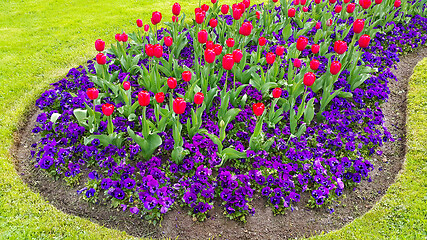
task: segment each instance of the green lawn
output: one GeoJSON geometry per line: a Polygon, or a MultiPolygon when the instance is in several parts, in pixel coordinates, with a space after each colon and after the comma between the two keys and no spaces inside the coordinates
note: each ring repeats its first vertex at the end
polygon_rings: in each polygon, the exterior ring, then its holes
{"type": "MultiPolygon", "coordinates": [[[[53,82],[64,76],[70,68],[83,64],[95,55],[94,42],[97,38],[101,38],[109,44],[114,41],[114,34],[124,29],[129,33],[136,29],[135,20],[140,17],[145,23],[149,21],[152,11],[158,10],[163,13],[163,19],[169,21],[171,14],[171,6],[176,1],[149,1],[143,0],[121,1],[56,1],[52,0],[18,1],[2,0],[0,4],[0,35],[0,112],[0,239],[131,239],[125,233],[105,228],[86,220],[62,213],[43,200],[39,194],[34,193],[24,184],[16,173],[9,152],[13,134],[27,110],[33,106],[36,98],[53,82]]],[[[417,69],[411,84],[408,138],[409,148],[405,170],[383,199],[374,209],[341,230],[318,238],[344,238],[348,239],[385,238],[400,238],[409,236],[416,239],[427,236],[426,214],[427,210],[427,175],[426,154],[427,131],[425,125],[427,114],[426,104],[427,100],[427,58],[417,69]]],[[[181,1],[183,11],[191,15],[198,1],[189,4],[181,1]]]]}

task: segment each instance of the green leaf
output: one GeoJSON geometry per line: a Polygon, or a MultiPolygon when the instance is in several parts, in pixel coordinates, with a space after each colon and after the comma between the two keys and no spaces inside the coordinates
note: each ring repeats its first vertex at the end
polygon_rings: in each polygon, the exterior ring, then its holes
{"type": "Polygon", "coordinates": [[[53,113],[51,116],[50,120],[52,123],[56,123],[57,119],[62,115],[58,113],[53,113]]]}
{"type": "Polygon", "coordinates": [[[231,147],[225,148],[222,152],[223,155],[227,156],[227,159],[231,159],[246,158],[246,153],[244,152],[237,151],[237,150],[231,147]]]}

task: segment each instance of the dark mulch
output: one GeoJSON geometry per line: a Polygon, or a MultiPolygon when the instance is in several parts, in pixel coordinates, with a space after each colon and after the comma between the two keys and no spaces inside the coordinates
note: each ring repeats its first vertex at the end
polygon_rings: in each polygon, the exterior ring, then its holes
{"type": "Polygon", "coordinates": [[[372,182],[363,181],[357,189],[346,191],[342,201],[333,205],[335,211],[332,215],[327,208],[314,210],[307,208],[305,204],[309,196],[304,194],[293,212],[289,211],[284,216],[273,216],[271,208],[265,206],[265,200],[258,198],[253,201],[256,212],[254,216],[248,217],[248,222],[244,224],[229,220],[224,217],[221,206],[211,211],[209,219],[205,222],[196,222],[182,209],[176,209],[168,213],[165,217],[161,227],[151,225],[137,217],[129,218],[130,213],[111,208],[106,205],[92,205],[82,200],[76,191],[83,186],[72,188],[65,186],[64,181],[55,181],[45,173],[33,167],[30,158],[30,146],[36,139],[30,134],[38,113],[34,110],[29,113],[29,117],[16,134],[16,141],[11,153],[16,161],[16,168],[23,181],[28,184],[33,191],[40,193],[42,197],[63,212],[83,217],[106,227],[122,230],[133,236],[158,238],[165,237],[184,239],[205,239],[216,236],[221,239],[279,239],[300,237],[313,235],[322,231],[327,232],[338,229],[368,211],[384,195],[388,188],[394,181],[404,162],[406,150],[406,115],[408,80],[417,62],[427,55],[427,48],[422,48],[413,53],[403,56],[397,66],[397,70],[392,69],[400,81],[392,81],[389,85],[391,92],[389,101],[382,106],[386,123],[389,130],[398,140],[393,143],[389,142],[382,147],[383,155],[372,157],[375,169],[371,174],[372,182]]]}

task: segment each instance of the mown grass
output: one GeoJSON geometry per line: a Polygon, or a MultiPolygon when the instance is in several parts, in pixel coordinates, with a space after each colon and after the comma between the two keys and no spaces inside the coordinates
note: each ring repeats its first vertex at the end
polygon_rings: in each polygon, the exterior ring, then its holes
{"type": "MultiPolygon", "coordinates": [[[[0,4],[0,35],[0,140],[0,239],[132,239],[123,232],[105,228],[87,220],[62,213],[41,198],[39,194],[32,192],[22,181],[16,173],[9,150],[13,141],[13,133],[18,127],[28,109],[32,107],[36,98],[52,83],[64,76],[70,68],[83,64],[96,54],[93,45],[94,39],[101,38],[109,43],[113,42],[115,34],[123,29],[129,32],[135,30],[135,20],[140,17],[145,23],[149,21],[152,11],[158,10],[162,12],[165,21],[171,18],[171,5],[176,1],[149,1],[145,0],[117,1],[96,1],[92,0],[80,1],[47,0],[25,1],[2,0],[0,4]]],[[[341,230],[318,238],[342,238],[346,239],[379,238],[400,238],[404,237],[417,238],[427,235],[426,226],[427,199],[426,192],[427,181],[426,150],[427,132],[424,124],[427,118],[426,106],[427,98],[425,85],[427,76],[427,72],[422,70],[427,68],[427,61],[425,60],[418,68],[411,82],[410,104],[408,136],[409,149],[405,170],[383,199],[374,209],[341,230]]],[[[198,1],[187,2],[181,1],[181,5],[186,15],[191,15],[198,1]]]]}

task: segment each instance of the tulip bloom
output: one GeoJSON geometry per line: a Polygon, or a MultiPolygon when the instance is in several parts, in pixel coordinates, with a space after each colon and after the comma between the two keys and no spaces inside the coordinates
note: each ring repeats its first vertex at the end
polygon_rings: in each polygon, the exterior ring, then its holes
{"type": "Polygon", "coordinates": [[[176,16],[172,16],[172,22],[178,22],[179,18],[176,16]]]}
{"type": "Polygon", "coordinates": [[[89,99],[93,100],[97,99],[99,94],[99,90],[95,88],[90,88],[88,89],[87,89],[86,93],[89,99]]]}
{"type": "Polygon", "coordinates": [[[98,53],[96,56],[96,60],[99,65],[103,65],[106,64],[106,56],[102,53],[98,53]]]}
{"type": "Polygon", "coordinates": [[[207,12],[209,10],[209,6],[207,4],[203,4],[202,6],[201,4],[201,9],[205,12],[207,12]]]}
{"type": "Polygon", "coordinates": [[[224,4],[224,5],[221,6],[221,13],[224,15],[228,13],[229,9],[229,5],[224,4]]]}
{"type": "Polygon", "coordinates": [[[173,43],[173,38],[169,36],[165,36],[167,37],[164,37],[164,42],[167,47],[170,47],[173,43]]]}
{"type": "Polygon", "coordinates": [[[295,8],[290,8],[288,11],[288,17],[292,17],[291,18],[295,17],[296,12],[295,8]]]}
{"type": "Polygon", "coordinates": [[[120,36],[122,42],[127,42],[128,40],[128,35],[125,33],[121,34],[121,38],[120,36]]]}
{"type": "Polygon", "coordinates": [[[326,23],[327,26],[331,26],[333,24],[333,20],[332,19],[328,19],[326,23]]]}
{"type": "Polygon", "coordinates": [[[235,49],[233,52],[233,59],[235,63],[240,63],[241,59],[242,59],[243,55],[242,51],[239,49],[235,49]]]}
{"type": "Polygon", "coordinates": [[[308,86],[308,87],[313,85],[316,79],[316,78],[315,74],[311,72],[308,72],[304,74],[303,81],[304,85],[308,86]]]}
{"type": "Polygon", "coordinates": [[[103,51],[104,51],[105,47],[105,42],[100,39],[97,39],[95,42],[95,49],[100,52],[103,51]]]}
{"type": "Polygon", "coordinates": [[[263,103],[256,103],[254,104],[253,105],[253,111],[256,116],[261,116],[263,113],[265,109],[265,107],[263,103]]]}
{"type": "Polygon", "coordinates": [[[208,63],[213,63],[215,60],[216,55],[213,49],[206,49],[205,52],[205,61],[208,63]]]}
{"type": "Polygon", "coordinates": [[[157,103],[163,103],[165,96],[166,95],[162,92],[157,93],[155,95],[155,99],[157,103]]]}
{"type": "Polygon", "coordinates": [[[281,56],[284,54],[285,47],[283,46],[277,46],[276,49],[276,55],[281,56]]]}
{"type": "Polygon", "coordinates": [[[317,44],[313,44],[311,47],[311,52],[312,50],[313,54],[317,54],[319,52],[320,48],[321,47],[317,44]]]}
{"type": "Polygon", "coordinates": [[[400,0],[396,0],[394,3],[394,5],[396,8],[400,7],[401,3],[401,1],[400,0]]]}
{"type": "Polygon", "coordinates": [[[114,105],[107,103],[105,104],[103,104],[102,107],[102,111],[104,115],[108,117],[108,116],[112,115],[112,114],[114,111],[114,105]]]}
{"type": "Polygon", "coordinates": [[[137,25],[140,29],[143,25],[143,23],[141,19],[137,19],[136,22],[137,25]]]}
{"type": "Polygon", "coordinates": [[[261,14],[261,12],[260,11],[256,11],[256,17],[259,21],[261,14]]]}
{"type": "Polygon", "coordinates": [[[355,4],[353,3],[351,3],[347,5],[347,13],[353,13],[355,9],[355,4]]]}
{"type": "Polygon", "coordinates": [[[218,1],[216,0],[211,0],[211,3],[214,4],[218,1]]]}
{"type": "Polygon", "coordinates": [[[214,49],[214,45],[213,41],[210,41],[210,40],[206,42],[206,49],[214,49]]]}
{"type": "Polygon", "coordinates": [[[200,92],[199,92],[195,94],[194,99],[194,103],[198,105],[202,104],[204,100],[204,94],[200,92]]]}
{"type": "Polygon", "coordinates": [[[340,72],[341,68],[341,63],[338,61],[334,61],[331,63],[330,72],[333,76],[334,75],[338,74],[340,72]]]}
{"type": "Polygon", "coordinates": [[[245,8],[249,8],[250,6],[250,0],[243,0],[242,3],[244,4],[245,8]]]}
{"type": "Polygon", "coordinates": [[[218,56],[222,53],[223,47],[221,45],[217,44],[215,44],[214,47],[214,51],[217,56],[218,56]]]}
{"type": "Polygon", "coordinates": [[[260,46],[264,46],[266,44],[267,40],[265,37],[260,37],[259,40],[259,44],[260,46]]]}
{"type": "Polygon", "coordinates": [[[364,9],[368,9],[371,5],[372,1],[371,3],[371,0],[359,0],[359,5],[364,9]]]}
{"type": "Polygon", "coordinates": [[[330,0],[328,1],[332,4],[334,4],[338,1],[336,0],[330,0]]]}
{"type": "Polygon", "coordinates": [[[270,52],[268,54],[267,52],[266,59],[267,63],[271,65],[272,64],[274,63],[276,56],[274,53],[270,52]]]}
{"type": "Polygon", "coordinates": [[[296,47],[299,51],[303,51],[306,47],[308,44],[308,39],[305,37],[302,36],[297,39],[296,47]]]}
{"type": "Polygon", "coordinates": [[[305,6],[301,9],[303,9],[303,12],[308,12],[308,10],[309,10],[307,6],[305,6]]]}
{"type": "Polygon", "coordinates": [[[213,28],[215,28],[217,26],[218,22],[216,19],[212,19],[209,21],[209,25],[213,28]]]}
{"type": "Polygon", "coordinates": [[[356,19],[353,24],[353,29],[354,33],[358,34],[359,33],[363,31],[364,25],[364,20],[360,19],[356,19]]]}
{"type": "Polygon", "coordinates": [[[314,59],[311,61],[310,62],[310,68],[314,71],[318,69],[320,65],[320,62],[318,60],[314,59]]]}
{"type": "Polygon", "coordinates": [[[155,57],[157,58],[161,58],[163,54],[163,47],[158,44],[155,44],[153,48],[153,52],[155,57]]]}
{"type": "Polygon", "coordinates": [[[153,57],[154,55],[154,46],[151,44],[146,44],[145,47],[145,52],[149,57],[153,57]]]}
{"type": "Polygon", "coordinates": [[[369,35],[365,34],[361,36],[359,40],[359,45],[361,48],[365,48],[368,47],[371,39],[369,35]]]}
{"type": "Polygon", "coordinates": [[[196,23],[198,24],[202,24],[204,22],[205,14],[202,12],[198,12],[200,13],[196,13],[195,18],[196,23]]]}
{"type": "Polygon", "coordinates": [[[340,5],[336,5],[335,8],[335,13],[340,13],[342,9],[342,6],[340,5]]]}
{"type": "Polygon", "coordinates": [[[123,84],[124,91],[125,89],[126,91],[130,89],[131,86],[129,81],[124,81],[123,84]]]}
{"type": "Polygon", "coordinates": [[[293,62],[294,67],[299,68],[301,67],[302,63],[300,59],[296,58],[295,58],[293,62]]]}
{"type": "Polygon", "coordinates": [[[121,42],[121,34],[117,33],[115,36],[115,40],[119,42],[121,42]]]}
{"type": "Polygon", "coordinates": [[[336,52],[341,55],[342,54],[344,54],[347,50],[347,43],[344,41],[339,40],[334,43],[334,48],[335,52],[336,52]]]}
{"type": "Polygon", "coordinates": [[[242,16],[242,12],[239,8],[235,8],[234,10],[233,8],[233,17],[235,20],[239,20],[242,16]]]}
{"type": "Polygon", "coordinates": [[[199,43],[204,44],[202,43],[206,43],[208,38],[208,34],[206,30],[200,30],[202,31],[198,32],[198,39],[199,43]]]}
{"type": "Polygon", "coordinates": [[[172,89],[176,88],[177,84],[177,80],[175,78],[171,77],[167,79],[167,84],[170,89],[172,89]]]}
{"type": "Polygon", "coordinates": [[[180,4],[179,3],[175,3],[174,5],[173,3],[172,10],[173,15],[178,16],[180,14],[181,8],[180,4]]]}
{"type": "Polygon", "coordinates": [[[182,73],[182,77],[185,82],[187,82],[191,81],[192,75],[193,74],[189,71],[185,71],[182,73]]]}
{"type": "Polygon", "coordinates": [[[382,0],[375,0],[375,4],[377,4],[377,5],[382,3],[382,0]]]}
{"type": "Polygon", "coordinates": [[[150,103],[150,96],[148,92],[146,91],[142,91],[138,93],[138,101],[139,105],[144,106],[148,106],[150,103]]]}
{"type": "Polygon", "coordinates": [[[253,28],[252,23],[250,22],[244,22],[240,28],[239,30],[239,34],[246,36],[249,36],[250,35],[253,28]]]}
{"type": "Polygon", "coordinates": [[[222,65],[225,70],[231,70],[234,65],[234,59],[232,54],[227,54],[223,56],[222,65]]]}
{"type": "Polygon", "coordinates": [[[156,25],[161,22],[162,16],[162,14],[160,12],[156,11],[152,13],[152,16],[151,21],[153,25],[156,25]]]}
{"type": "Polygon", "coordinates": [[[182,98],[176,98],[173,102],[173,111],[177,114],[183,114],[185,112],[186,104],[185,100],[182,98]]]}
{"type": "Polygon", "coordinates": [[[149,24],[146,24],[144,27],[144,31],[147,32],[148,32],[150,27],[149,24]]]}
{"type": "Polygon", "coordinates": [[[317,22],[315,26],[316,29],[320,29],[321,27],[321,22],[317,22]]]}
{"type": "Polygon", "coordinates": [[[235,42],[233,38],[228,38],[226,41],[226,45],[231,48],[234,47],[235,42]]]}
{"type": "Polygon", "coordinates": [[[321,0],[315,0],[315,1],[316,4],[320,4],[321,2],[321,0]]]}
{"type": "Polygon", "coordinates": [[[280,97],[282,93],[282,89],[277,87],[278,88],[273,89],[272,96],[273,94],[273,98],[280,98],[280,97]]]}

